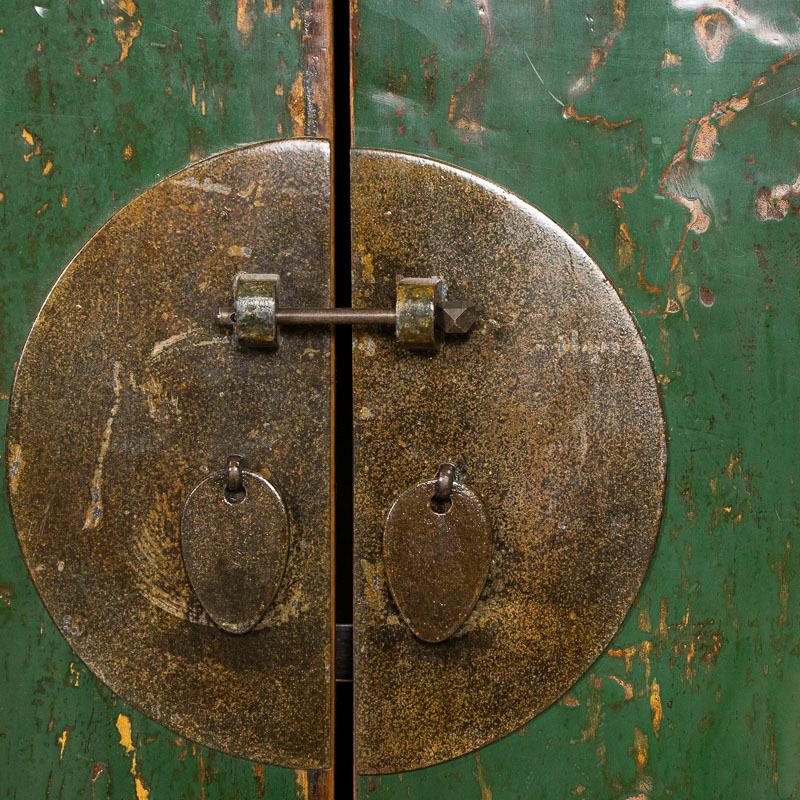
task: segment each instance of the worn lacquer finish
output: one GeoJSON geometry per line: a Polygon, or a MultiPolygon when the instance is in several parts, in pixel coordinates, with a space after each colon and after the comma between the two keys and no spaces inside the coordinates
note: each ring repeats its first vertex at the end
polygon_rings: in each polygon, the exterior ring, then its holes
{"type": "Polygon", "coordinates": [[[651,3],[602,0],[561,3],[544,0],[425,0],[419,3],[361,0],[357,8],[354,112],[356,145],[414,151],[456,163],[506,186],[549,214],[581,243],[622,293],[644,335],[658,374],[671,442],[666,514],[650,571],[623,628],[581,681],[533,723],[475,754],[404,775],[360,778],[361,798],[612,798],[622,800],[667,798],[790,797],[800,792],[800,751],[796,692],[800,622],[794,609],[798,587],[796,481],[798,374],[796,367],[799,270],[797,217],[800,131],[800,32],[796,4],[691,0],[651,3]]]}
{"type": "MultiPolygon", "coordinates": [[[[45,294],[73,255],[114,211],[165,176],[197,159],[240,143],[298,135],[327,136],[331,119],[327,104],[327,52],[323,30],[328,20],[323,3],[227,1],[158,3],[133,0],[30,3],[12,0],[0,8],[0,59],[5,77],[2,85],[0,206],[2,329],[2,370],[0,404],[4,425],[15,360],[45,294]]],[[[26,572],[5,503],[0,522],[0,782],[0,797],[36,800],[47,797],[157,798],[299,798],[327,796],[326,774],[278,768],[232,758],[196,745],[153,722],[112,695],[75,656],[49,618],[26,572]]],[[[12,478],[23,465],[18,452],[6,453],[12,478]]]]}

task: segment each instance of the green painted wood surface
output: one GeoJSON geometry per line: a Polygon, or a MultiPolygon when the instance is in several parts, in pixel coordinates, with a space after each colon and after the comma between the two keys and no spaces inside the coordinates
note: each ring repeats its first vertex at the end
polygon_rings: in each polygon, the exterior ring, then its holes
{"type": "MultiPolygon", "coordinates": [[[[248,142],[291,134],[290,89],[303,63],[300,33],[292,3],[125,0],[36,0],[7,0],[0,8],[0,165],[0,315],[2,351],[0,389],[3,430],[14,361],[46,292],[71,257],[112,212],[165,175],[202,156],[248,142]]],[[[77,661],[45,612],[27,576],[4,501],[0,510],[0,798],[39,800],[46,798],[128,798],[158,800],[233,798],[293,798],[307,794],[303,774],[241,761],[190,744],[122,704],[77,661]]]]}
{"type": "Polygon", "coordinates": [[[664,524],[651,570],[628,620],[605,654],[562,700],[516,734],[453,762],[405,775],[359,779],[361,800],[448,798],[486,800],[589,798],[596,800],[791,798],[800,796],[800,643],[797,482],[800,316],[800,55],[799,7],[794,0],[724,2],[603,0],[360,0],[355,65],[355,144],[418,152],[457,164],[506,186],[549,214],[587,248],[621,292],[645,335],[660,380],[670,436],[669,486],[664,524]]]}

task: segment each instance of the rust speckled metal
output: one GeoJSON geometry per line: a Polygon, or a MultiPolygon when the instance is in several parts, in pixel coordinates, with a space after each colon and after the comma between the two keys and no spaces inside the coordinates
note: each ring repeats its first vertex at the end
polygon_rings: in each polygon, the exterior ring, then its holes
{"type": "Polygon", "coordinates": [[[629,610],[651,558],[662,510],[666,451],[663,419],[653,370],[634,322],[600,270],[574,241],[544,215],[502,189],[466,172],[415,156],[363,149],[352,156],[353,304],[382,307],[392,303],[397,275],[440,276],[455,295],[479,299],[481,316],[469,336],[453,339],[436,355],[406,352],[368,331],[355,331],[353,372],[355,425],[354,500],[354,625],[356,758],[358,773],[400,772],[448,760],[510,733],[548,706],[570,687],[602,651],[629,610]],[[483,503],[495,537],[489,580],[468,621],[450,638],[435,645],[419,640],[402,619],[388,588],[382,547],[384,520],[400,490],[416,483],[442,461],[453,463],[483,503]]]}
{"type": "Polygon", "coordinates": [[[276,353],[236,348],[218,326],[213,314],[238,271],[271,272],[277,263],[290,279],[282,289],[287,300],[298,306],[330,304],[330,157],[327,143],[302,140],[245,147],[195,164],[158,184],[117,213],[89,242],[64,272],[42,308],[19,363],[11,404],[7,441],[18,457],[10,483],[11,503],[23,554],[44,603],[76,653],[115,692],[169,728],[194,741],[238,756],[305,769],[329,767],[332,663],[330,533],[330,334],[325,329],[295,331],[276,353]],[[275,484],[287,507],[292,539],[280,588],[263,620],[247,635],[233,636],[213,625],[191,589],[180,555],[180,513],[191,490],[206,476],[219,471],[229,453],[240,453],[248,469],[275,484]]]}

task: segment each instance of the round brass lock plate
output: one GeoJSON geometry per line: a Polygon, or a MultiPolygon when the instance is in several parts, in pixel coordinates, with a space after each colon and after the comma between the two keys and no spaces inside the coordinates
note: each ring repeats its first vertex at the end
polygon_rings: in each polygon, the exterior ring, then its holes
{"type": "Polygon", "coordinates": [[[277,264],[293,275],[284,292],[289,304],[326,306],[330,304],[329,147],[323,142],[296,141],[244,147],[197,163],[156,185],[119,211],[83,248],[56,283],[34,324],[17,370],[8,426],[10,498],[22,551],[43,602],[76,653],[110,688],[151,717],[193,741],[240,756],[307,770],[330,764],[330,346],[327,330],[299,331],[283,343],[280,359],[237,347],[215,322],[216,309],[229,300],[236,271],[272,272],[277,264]],[[278,488],[289,516],[288,557],[279,541],[273,562],[280,582],[268,607],[255,629],[237,636],[215,626],[192,590],[181,556],[180,514],[193,487],[223,467],[229,454],[240,453],[245,466],[278,488]]]}
{"type": "MultiPolygon", "coordinates": [[[[354,348],[355,699],[357,770],[362,773],[398,772],[441,762],[482,746],[517,729],[561,696],[603,651],[627,614],[651,559],[663,503],[666,451],[664,424],[655,378],[643,341],[622,302],[597,265],[563,230],[534,208],[503,189],[465,171],[407,154],[357,150],[352,157],[353,305],[385,308],[394,298],[396,276],[441,276],[453,296],[477,301],[480,316],[469,336],[449,338],[436,356],[405,352],[372,331],[357,330],[354,348]],[[447,640],[431,644],[415,636],[392,599],[384,558],[384,522],[397,496],[445,462],[456,464],[483,505],[492,528],[494,548],[487,584],[467,621],[447,640]]],[[[432,558],[417,561],[421,586],[447,580],[432,558]]]]}

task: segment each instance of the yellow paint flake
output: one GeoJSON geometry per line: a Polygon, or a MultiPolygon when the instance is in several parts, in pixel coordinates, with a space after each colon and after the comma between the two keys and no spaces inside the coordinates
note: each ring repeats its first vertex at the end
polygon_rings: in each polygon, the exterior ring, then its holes
{"type": "Polygon", "coordinates": [[[736,30],[727,15],[721,11],[717,11],[710,13],[699,13],[694,22],[694,34],[697,42],[703,50],[709,62],[718,62],[723,58],[727,47],[736,34],[736,30]]]}
{"type": "Polygon", "coordinates": [[[631,683],[623,680],[615,675],[609,675],[610,680],[616,683],[622,688],[624,692],[625,701],[633,699],[634,695],[633,687],[631,683]]]}
{"type": "Polygon", "coordinates": [[[660,686],[655,678],[651,683],[650,701],[652,724],[653,731],[656,737],[659,736],[661,724],[663,719],[663,710],[660,693],[660,686]]]}
{"type": "Polygon", "coordinates": [[[4,203],[5,201],[5,193],[1,191],[0,192],[0,204],[4,203]]]}
{"type": "Polygon", "coordinates": [[[132,731],[130,718],[123,714],[119,714],[116,721],[116,727],[120,737],[119,743],[124,749],[126,755],[131,755],[131,764],[130,773],[134,779],[134,784],[136,800],[149,800],[150,791],[142,779],[138,768],[136,752],[132,739],[132,731]]]}
{"type": "MultiPolygon", "coordinates": [[[[142,781],[140,777],[137,775],[134,780],[135,780],[135,784],[136,800],[149,800],[149,796],[150,792],[149,790],[142,781]]],[[[134,760],[135,763],[135,757],[134,760]]]]}
{"type": "Polygon", "coordinates": [[[297,5],[292,6],[292,13],[290,23],[290,28],[293,30],[301,30],[302,26],[302,21],[299,9],[297,5]]]}
{"type": "Polygon", "coordinates": [[[648,747],[648,736],[637,727],[634,730],[633,755],[637,770],[637,772],[641,772],[647,764],[649,756],[648,747]]]}
{"type": "Polygon", "coordinates": [[[284,94],[284,88],[282,84],[278,83],[275,88],[275,92],[274,92],[276,96],[283,96],[284,94]]]}
{"type": "Polygon", "coordinates": [[[196,107],[197,103],[197,94],[196,87],[193,83],[191,89],[191,102],[193,107],[196,107]]]}
{"type": "Polygon", "coordinates": [[[742,463],[742,452],[737,453],[731,453],[727,464],[725,468],[725,472],[729,479],[733,479],[736,468],[738,466],[742,463]]]}
{"type": "Polygon", "coordinates": [[[52,172],[53,166],[53,161],[48,159],[42,169],[42,175],[48,175],[52,172]]]}
{"type": "Polygon", "coordinates": [[[61,735],[58,737],[57,741],[60,746],[60,760],[63,760],[64,753],[68,741],[69,735],[69,731],[67,728],[63,728],[61,735]]]}
{"type": "Polygon", "coordinates": [[[130,719],[125,715],[119,714],[116,721],[116,727],[120,737],[119,743],[125,750],[125,754],[127,755],[136,752],[132,742],[132,731],[130,719]]]}
{"type": "Polygon", "coordinates": [[[305,770],[295,770],[295,777],[296,795],[299,800],[309,800],[310,797],[308,775],[305,770]]]}
{"type": "Polygon", "coordinates": [[[139,10],[135,0],[121,0],[115,3],[115,9],[122,12],[113,18],[113,34],[120,48],[120,54],[115,64],[121,64],[128,56],[133,42],[140,36],[143,25],[143,20],[136,16],[139,10]]]}
{"type": "Polygon", "coordinates": [[[264,0],[264,4],[263,11],[265,15],[280,13],[282,9],[282,5],[281,0],[264,0]]]}
{"type": "Polygon", "coordinates": [[[236,23],[237,30],[239,31],[241,44],[243,48],[247,48],[251,42],[256,20],[255,0],[237,0],[236,23]]]}
{"type": "Polygon", "coordinates": [[[125,161],[130,161],[134,157],[135,153],[133,146],[129,143],[127,143],[123,151],[123,157],[125,161]]]}
{"type": "Polygon", "coordinates": [[[666,599],[661,598],[659,604],[658,636],[660,641],[664,641],[668,632],[667,617],[667,606],[666,599]]]}
{"type": "Polygon", "coordinates": [[[61,207],[66,208],[68,204],[68,198],[66,192],[62,192],[62,194],[60,199],[61,207]]]}
{"type": "Polygon", "coordinates": [[[21,136],[28,145],[33,146],[35,141],[34,135],[29,131],[27,129],[23,128],[21,132],[21,136]]]}
{"type": "Polygon", "coordinates": [[[303,72],[299,71],[291,88],[287,104],[292,126],[292,135],[296,137],[303,136],[305,132],[305,92],[303,80],[303,72]]]}
{"type": "Polygon", "coordinates": [[[637,646],[631,646],[623,649],[611,649],[608,651],[608,655],[613,658],[620,658],[624,660],[626,673],[630,673],[632,669],[633,659],[637,652],[637,646]]]}
{"type": "Polygon", "coordinates": [[[602,705],[600,697],[600,688],[602,683],[602,679],[597,677],[593,677],[590,683],[590,694],[586,701],[587,711],[587,725],[581,732],[581,741],[586,742],[593,740],[597,733],[600,726],[602,705]]]}

